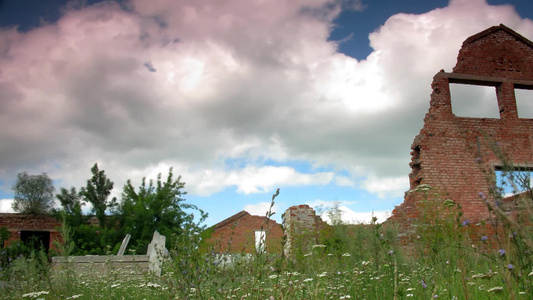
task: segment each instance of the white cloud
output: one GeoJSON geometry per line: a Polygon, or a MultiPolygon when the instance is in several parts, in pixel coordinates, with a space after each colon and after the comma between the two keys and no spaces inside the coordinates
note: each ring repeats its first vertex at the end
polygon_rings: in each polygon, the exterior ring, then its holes
{"type": "Polygon", "coordinates": [[[402,196],[409,188],[409,180],[408,176],[404,176],[392,178],[382,177],[384,178],[379,178],[375,176],[368,176],[362,184],[363,188],[371,193],[376,194],[381,198],[390,197],[395,197],[402,196]]]}
{"type": "Polygon", "coordinates": [[[260,203],[246,205],[243,209],[252,215],[262,216],[266,216],[266,214],[269,210],[270,208],[270,211],[277,214],[279,209],[278,205],[275,203],[273,207],[271,209],[271,202],[258,202],[260,203]]]}
{"type": "Polygon", "coordinates": [[[333,224],[328,213],[335,207],[339,210],[342,222],[346,224],[358,224],[363,223],[368,224],[372,222],[372,218],[376,217],[378,223],[382,223],[391,215],[391,211],[367,211],[365,212],[355,211],[347,206],[357,204],[357,201],[335,201],[315,200],[308,203],[322,219],[324,221],[330,224],[333,224]]]}
{"type": "Polygon", "coordinates": [[[13,199],[0,199],[0,213],[14,213],[14,211],[12,208],[13,199]]]}

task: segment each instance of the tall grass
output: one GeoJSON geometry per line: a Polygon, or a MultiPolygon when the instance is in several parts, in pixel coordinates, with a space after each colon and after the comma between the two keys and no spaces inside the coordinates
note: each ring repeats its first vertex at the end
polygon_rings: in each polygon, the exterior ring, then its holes
{"type": "MultiPolygon", "coordinates": [[[[371,224],[349,225],[339,222],[319,233],[319,244],[312,247],[310,252],[291,257],[263,252],[238,256],[229,263],[222,263],[218,254],[205,249],[201,228],[190,222],[184,228],[184,234],[177,237],[170,250],[170,259],[165,261],[162,277],[156,277],[149,274],[137,279],[107,275],[75,275],[67,268],[65,273],[52,272],[43,252],[22,253],[2,263],[0,297],[7,299],[258,299],[511,299],[533,299],[532,235],[531,231],[513,218],[496,202],[487,204],[487,208],[501,227],[499,239],[500,250],[489,246],[490,241],[478,236],[479,230],[462,219],[461,207],[449,199],[444,200],[429,186],[422,185],[412,192],[421,194],[424,201],[421,206],[423,212],[417,227],[416,238],[406,246],[401,244],[395,228],[377,223],[375,218],[371,224]]],[[[65,244],[61,249],[67,257],[69,252],[68,228],[63,228],[65,244]]],[[[528,202],[521,205],[524,218],[529,207],[530,198],[516,200],[528,202]]],[[[13,249],[2,249],[3,256],[13,249]]],[[[277,194],[272,197],[272,204],[277,194]]]]}

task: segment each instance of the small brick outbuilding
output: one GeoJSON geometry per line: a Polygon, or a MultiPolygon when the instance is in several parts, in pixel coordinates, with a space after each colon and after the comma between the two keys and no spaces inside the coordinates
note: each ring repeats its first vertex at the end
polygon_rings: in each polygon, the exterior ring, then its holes
{"type": "Polygon", "coordinates": [[[33,242],[42,245],[47,252],[50,249],[55,249],[54,241],[62,241],[61,235],[58,229],[62,224],[54,218],[48,215],[37,215],[13,213],[0,213],[0,227],[6,227],[10,235],[3,246],[7,247],[18,241],[25,243],[33,242]]]}
{"type": "Polygon", "coordinates": [[[281,225],[273,220],[269,220],[267,225],[267,216],[258,216],[252,215],[245,211],[242,211],[216,224],[210,228],[211,236],[206,240],[206,244],[212,247],[213,251],[220,253],[252,253],[258,250],[265,250],[270,253],[281,253],[281,242],[283,234],[281,225]]]}

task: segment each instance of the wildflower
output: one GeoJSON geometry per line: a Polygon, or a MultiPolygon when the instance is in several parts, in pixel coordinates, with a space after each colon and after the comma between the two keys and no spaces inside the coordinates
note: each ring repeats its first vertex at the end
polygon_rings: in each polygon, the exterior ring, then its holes
{"type": "Polygon", "coordinates": [[[307,278],[302,281],[304,282],[308,282],[313,281],[313,278],[307,278]]]}
{"type": "Polygon", "coordinates": [[[318,275],[316,276],[320,277],[324,277],[327,276],[327,272],[324,272],[318,275]]]}
{"type": "Polygon", "coordinates": [[[479,192],[478,194],[481,199],[485,200],[488,198],[486,196],[483,192],[479,192]]]}
{"type": "Polygon", "coordinates": [[[511,264],[508,264],[508,266],[507,266],[509,270],[515,269],[513,268],[515,267],[511,264]]]}
{"type": "Polygon", "coordinates": [[[392,250],[391,250],[387,253],[390,255],[391,255],[395,252],[392,250]]]}
{"type": "Polygon", "coordinates": [[[348,253],[344,253],[343,255],[342,253],[342,257],[349,257],[352,255],[348,253]]]}
{"type": "Polygon", "coordinates": [[[39,291],[41,292],[36,292],[25,294],[21,297],[26,298],[36,298],[42,295],[46,295],[50,293],[47,291],[39,291]]]}
{"type": "Polygon", "coordinates": [[[433,298],[435,299],[439,297],[438,294],[435,294],[433,298]]]}
{"type": "Polygon", "coordinates": [[[503,287],[494,287],[486,291],[491,293],[498,292],[499,292],[503,290],[503,287]]]}
{"type": "Polygon", "coordinates": [[[277,275],[273,274],[275,275],[270,275],[269,277],[270,279],[274,279],[278,277],[278,275],[277,275]]]}
{"type": "Polygon", "coordinates": [[[68,299],[75,299],[79,298],[83,296],[83,294],[78,294],[65,298],[68,299]]]}
{"type": "Polygon", "coordinates": [[[407,294],[406,297],[413,297],[415,295],[411,294],[407,294]]]}
{"type": "Polygon", "coordinates": [[[462,226],[468,226],[470,224],[469,220],[466,220],[462,222],[462,226]]]}
{"type": "Polygon", "coordinates": [[[314,245],[312,246],[313,250],[315,248],[324,248],[327,246],[325,245],[320,244],[316,245],[314,245]]]}
{"type": "Polygon", "coordinates": [[[481,239],[481,241],[487,241],[488,239],[488,237],[486,236],[482,236],[481,239]]]}
{"type": "Polygon", "coordinates": [[[427,285],[424,280],[421,280],[421,283],[423,288],[427,288],[427,285]]]}
{"type": "Polygon", "coordinates": [[[341,296],[340,299],[349,299],[352,297],[349,295],[344,295],[346,296],[341,296]]]}
{"type": "Polygon", "coordinates": [[[500,256],[504,256],[506,252],[505,251],[504,249],[500,249],[499,248],[498,253],[500,256]]]}

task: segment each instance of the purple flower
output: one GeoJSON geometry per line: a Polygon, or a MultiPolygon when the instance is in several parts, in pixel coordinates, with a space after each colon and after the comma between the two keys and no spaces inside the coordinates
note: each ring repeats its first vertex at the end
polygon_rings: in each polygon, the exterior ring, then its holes
{"type": "Polygon", "coordinates": [[[466,220],[462,222],[462,226],[467,226],[471,223],[467,220],[466,220]]]}
{"type": "Polygon", "coordinates": [[[421,283],[423,288],[427,288],[427,285],[424,280],[421,280],[421,283]]]}
{"type": "Polygon", "coordinates": [[[482,236],[481,239],[481,241],[487,241],[488,239],[488,237],[486,236],[482,236]]]}
{"type": "Polygon", "coordinates": [[[504,256],[506,252],[504,249],[500,249],[499,248],[498,253],[500,256],[504,256]]]}
{"type": "Polygon", "coordinates": [[[508,266],[507,266],[509,270],[515,269],[513,268],[515,267],[511,264],[508,264],[508,266]]]}
{"type": "Polygon", "coordinates": [[[481,199],[486,200],[487,198],[483,192],[479,192],[478,194],[481,199]]]}

